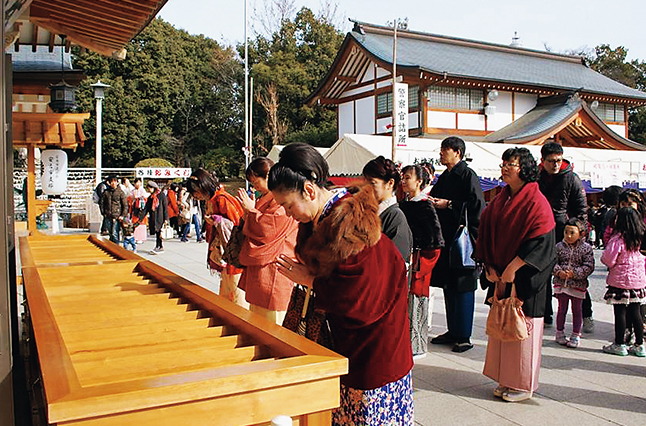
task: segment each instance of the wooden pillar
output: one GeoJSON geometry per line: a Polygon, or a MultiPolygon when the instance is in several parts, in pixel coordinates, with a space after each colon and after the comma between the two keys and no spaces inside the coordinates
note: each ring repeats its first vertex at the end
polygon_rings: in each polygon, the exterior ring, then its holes
{"type": "Polygon", "coordinates": [[[327,426],[331,425],[332,419],[332,411],[330,410],[320,412],[307,414],[302,416],[299,424],[302,426],[327,426]]]}
{"type": "Polygon", "coordinates": [[[26,206],[28,214],[28,229],[31,234],[33,234],[37,231],[36,220],[37,211],[36,210],[35,176],[35,147],[33,144],[29,144],[28,148],[28,163],[27,186],[27,206],[26,206]]]}

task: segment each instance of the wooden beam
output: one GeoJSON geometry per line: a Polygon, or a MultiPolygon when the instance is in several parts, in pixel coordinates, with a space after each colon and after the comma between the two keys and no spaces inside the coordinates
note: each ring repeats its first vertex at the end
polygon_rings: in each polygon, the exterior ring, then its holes
{"type": "Polygon", "coordinates": [[[114,56],[120,49],[117,45],[113,44],[98,43],[98,42],[87,36],[53,22],[48,19],[36,18],[31,18],[33,22],[37,22],[39,26],[41,26],[49,31],[64,35],[69,39],[74,42],[98,53],[108,56],[114,56]]]}
{"type": "Polygon", "coordinates": [[[27,205],[26,205],[28,216],[28,231],[33,234],[37,232],[36,215],[36,205],[35,182],[35,147],[32,145],[27,148],[28,152],[27,167],[28,165],[27,182],[27,205]]]}

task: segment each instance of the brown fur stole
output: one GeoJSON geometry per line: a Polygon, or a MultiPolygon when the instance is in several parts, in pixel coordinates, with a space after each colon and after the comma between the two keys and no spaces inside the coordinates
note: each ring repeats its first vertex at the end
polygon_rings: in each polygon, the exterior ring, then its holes
{"type": "Polygon", "coordinates": [[[344,198],[336,202],[328,215],[315,226],[312,222],[300,225],[295,251],[298,259],[307,266],[310,273],[316,276],[329,276],[337,266],[349,257],[357,254],[367,247],[375,245],[381,237],[381,224],[378,212],[378,204],[371,185],[364,185],[352,196],[344,198]]]}

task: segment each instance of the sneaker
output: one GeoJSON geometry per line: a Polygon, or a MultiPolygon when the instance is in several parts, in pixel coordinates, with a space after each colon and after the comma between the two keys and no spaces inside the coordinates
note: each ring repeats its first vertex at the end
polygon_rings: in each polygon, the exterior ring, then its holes
{"type": "Polygon", "coordinates": [[[518,402],[526,400],[532,398],[532,392],[526,391],[521,391],[512,389],[508,389],[502,396],[503,400],[510,402],[518,402]]]}
{"type": "Polygon", "coordinates": [[[628,349],[628,353],[635,356],[640,357],[646,357],[646,349],[644,345],[644,344],[640,345],[633,345],[628,349]]]}
{"type": "Polygon", "coordinates": [[[629,355],[627,350],[626,345],[622,344],[619,345],[615,343],[611,344],[603,347],[602,349],[604,353],[612,354],[620,356],[625,356],[629,355]]]}
{"type": "Polygon", "coordinates": [[[157,252],[155,250],[151,250],[147,252],[149,253],[147,254],[152,255],[157,255],[157,252]]]}
{"type": "Polygon", "coordinates": [[[161,248],[155,248],[152,250],[158,254],[164,253],[164,249],[160,247],[161,248]]]}
{"type": "Polygon", "coordinates": [[[580,344],[580,337],[577,335],[572,335],[567,343],[567,346],[570,348],[577,348],[580,344]]]}
{"type": "Polygon", "coordinates": [[[628,330],[628,328],[625,332],[624,338],[625,344],[629,346],[635,343],[635,336],[632,330],[628,330]]]}
{"type": "Polygon", "coordinates": [[[557,331],[555,337],[556,342],[561,345],[566,345],[568,344],[568,340],[566,336],[565,335],[564,331],[557,331]]]}
{"type": "Polygon", "coordinates": [[[494,393],[493,391],[495,397],[502,398],[505,392],[509,391],[509,388],[501,385],[500,385],[494,389],[494,393]]]}
{"type": "Polygon", "coordinates": [[[584,318],[583,319],[583,326],[582,331],[587,334],[592,333],[594,330],[594,322],[592,317],[586,317],[584,318]]]}

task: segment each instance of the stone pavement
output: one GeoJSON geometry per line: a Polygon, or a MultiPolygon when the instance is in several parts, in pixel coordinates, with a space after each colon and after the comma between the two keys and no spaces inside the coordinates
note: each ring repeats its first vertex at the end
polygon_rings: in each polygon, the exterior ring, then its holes
{"type": "MultiPolygon", "coordinates": [[[[595,251],[596,269],[592,277],[591,290],[594,301],[595,330],[592,334],[584,335],[579,349],[569,349],[556,344],[554,340],[555,328],[546,328],[544,337],[539,390],[531,400],[518,403],[507,403],[493,396],[494,382],[482,375],[486,344],[485,325],[488,307],[483,304],[484,291],[477,290],[473,339],[474,349],[461,354],[452,353],[449,346],[429,345],[429,353],[426,358],[417,361],[414,370],[415,421],[419,425],[554,425],[558,424],[577,425],[646,425],[646,359],[629,356],[624,358],[602,353],[600,348],[612,339],[614,321],[611,307],[601,302],[605,286],[605,269],[599,261],[600,251],[595,251]]],[[[139,247],[139,254],[184,277],[216,292],[219,286],[218,276],[212,276],[205,266],[206,244],[197,244],[194,237],[187,244],[175,239],[165,242],[165,252],[153,257],[145,252],[155,247],[152,238],[139,247]]],[[[445,332],[444,306],[441,291],[436,290],[431,336],[445,332]]],[[[572,330],[569,319],[565,331],[572,330]]]]}

